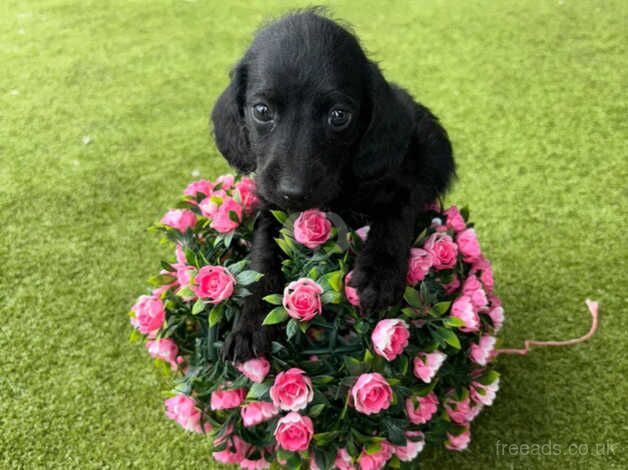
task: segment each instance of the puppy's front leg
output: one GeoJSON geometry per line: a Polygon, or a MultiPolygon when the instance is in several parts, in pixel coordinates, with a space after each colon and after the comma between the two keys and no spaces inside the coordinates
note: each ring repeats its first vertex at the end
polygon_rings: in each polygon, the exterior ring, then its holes
{"type": "Polygon", "coordinates": [[[262,355],[270,351],[272,341],[277,327],[262,326],[262,322],[268,311],[268,305],[262,299],[267,294],[280,292],[283,286],[281,269],[279,248],[274,240],[280,227],[278,223],[269,211],[265,210],[260,212],[256,221],[251,250],[251,261],[250,268],[264,275],[261,279],[250,287],[252,294],[246,298],[237,323],[227,338],[223,350],[223,358],[237,363],[262,355]]]}
{"type": "Polygon", "coordinates": [[[350,285],[357,288],[362,308],[368,312],[373,313],[397,303],[402,297],[406,281],[409,252],[415,233],[417,218],[416,209],[406,206],[402,206],[399,211],[376,218],[372,222],[364,248],[357,258],[350,285]]]}

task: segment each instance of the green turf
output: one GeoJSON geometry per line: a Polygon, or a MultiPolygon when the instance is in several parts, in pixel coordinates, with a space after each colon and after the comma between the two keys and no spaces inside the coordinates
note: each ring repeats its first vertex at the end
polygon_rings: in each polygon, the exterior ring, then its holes
{"type": "MultiPolygon", "coordinates": [[[[227,70],[239,57],[259,22],[298,4],[277,2],[105,1],[0,1],[0,355],[0,468],[212,468],[206,438],[183,433],[163,415],[161,391],[164,384],[140,345],[128,343],[128,308],[157,267],[161,250],[155,237],[144,230],[173,202],[195,169],[210,178],[227,169],[207,134],[207,114],[227,80],[227,70]]],[[[626,51],[628,9],[626,1],[600,1],[380,2],[373,1],[333,2],[333,13],[353,24],[369,54],[381,62],[387,77],[400,83],[441,116],[455,144],[460,178],[448,200],[470,206],[485,250],[494,263],[495,277],[508,314],[503,336],[506,345],[518,346],[524,338],[554,339],[583,334],[590,323],[582,300],[588,295],[601,301],[601,331],[590,343],[567,349],[538,351],[529,356],[500,358],[502,389],[494,405],[473,424],[474,439],[467,453],[427,450],[422,458],[426,469],[531,468],[626,468],[628,464],[627,266],[628,162],[626,51]],[[557,444],[561,455],[527,456],[498,455],[496,442],[508,444],[557,444]],[[570,455],[570,444],[588,445],[587,455],[570,455]],[[603,455],[597,444],[612,443],[611,455],[603,455]]]]}

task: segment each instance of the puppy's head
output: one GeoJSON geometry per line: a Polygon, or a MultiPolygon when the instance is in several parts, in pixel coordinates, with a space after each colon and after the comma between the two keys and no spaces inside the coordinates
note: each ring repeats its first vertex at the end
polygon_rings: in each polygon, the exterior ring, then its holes
{"type": "Polygon", "coordinates": [[[255,171],[259,196],[267,201],[286,209],[297,210],[324,206],[338,195],[344,177],[373,178],[384,173],[401,159],[412,130],[411,113],[400,105],[375,64],[369,62],[355,37],[344,28],[314,11],[305,11],[284,17],[261,30],[242,59],[232,71],[230,84],[217,101],[212,114],[216,144],[231,165],[243,172],[255,171]]]}

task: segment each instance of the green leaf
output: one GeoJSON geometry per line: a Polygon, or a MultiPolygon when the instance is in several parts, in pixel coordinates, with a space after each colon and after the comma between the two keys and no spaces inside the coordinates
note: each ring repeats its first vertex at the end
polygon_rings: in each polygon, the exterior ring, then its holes
{"type": "Polygon", "coordinates": [[[476,380],[483,385],[489,385],[493,383],[499,378],[499,374],[498,372],[494,370],[490,370],[490,371],[483,375],[477,379],[476,380]]]}
{"type": "Polygon", "coordinates": [[[372,352],[368,349],[366,349],[364,355],[363,362],[369,366],[369,368],[374,359],[374,356],[372,352]]]}
{"type": "Polygon", "coordinates": [[[409,305],[413,307],[418,308],[421,306],[421,303],[418,291],[412,287],[408,286],[405,290],[404,295],[404,299],[409,305]]]}
{"type": "Polygon", "coordinates": [[[315,418],[319,416],[325,407],[326,405],[322,403],[310,407],[308,413],[309,417],[315,418]]]}
{"type": "Polygon", "coordinates": [[[469,220],[469,216],[470,210],[468,206],[465,206],[461,208],[459,212],[466,222],[467,221],[469,220]]]}
{"type": "Polygon", "coordinates": [[[156,287],[164,285],[171,283],[175,280],[174,274],[162,274],[155,276],[151,277],[148,281],[151,286],[155,286],[156,287]]]}
{"type": "Polygon", "coordinates": [[[249,261],[248,259],[244,259],[240,261],[239,261],[228,266],[229,271],[235,276],[236,276],[241,272],[242,272],[248,263],[249,261]]]}
{"type": "Polygon", "coordinates": [[[389,420],[384,419],[383,422],[385,428],[386,428],[388,439],[392,444],[400,446],[406,446],[407,442],[403,429],[395,424],[389,420]]]}
{"type": "Polygon", "coordinates": [[[263,325],[271,325],[280,323],[288,319],[289,317],[287,310],[282,306],[278,306],[270,311],[264,319],[263,325]]]}
{"type": "Polygon", "coordinates": [[[324,375],[322,376],[311,377],[314,384],[321,385],[327,384],[332,382],[335,381],[335,378],[331,376],[324,375]]]}
{"type": "Polygon", "coordinates": [[[288,340],[292,339],[297,333],[299,329],[299,323],[296,319],[291,319],[288,323],[286,329],[286,333],[288,340]]]}
{"type": "Polygon", "coordinates": [[[288,218],[288,214],[282,211],[278,210],[271,210],[272,214],[279,223],[284,224],[287,218],[288,218]]]}
{"type": "Polygon", "coordinates": [[[324,304],[339,304],[342,300],[342,296],[339,292],[333,291],[325,291],[321,297],[321,302],[324,304]]]}
{"type": "Polygon", "coordinates": [[[199,297],[193,306],[192,310],[192,314],[195,315],[197,315],[203,311],[205,307],[205,303],[199,297]]]}
{"type": "Polygon", "coordinates": [[[445,302],[440,302],[434,305],[433,308],[439,315],[443,315],[444,314],[448,311],[450,307],[452,302],[450,301],[443,301],[445,302]]]}
{"type": "Polygon", "coordinates": [[[249,390],[247,394],[246,399],[258,399],[265,395],[270,388],[270,383],[253,383],[249,390]]]}
{"type": "Polygon", "coordinates": [[[240,219],[236,211],[231,210],[230,212],[229,210],[229,217],[232,222],[236,223],[240,223],[240,219]]]}
{"type": "Polygon", "coordinates": [[[330,432],[325,432],[314,434],[313,438],[317,446],[322,447],[331,442],[337,437],[339,431],[328,431],[330,432]]]}
{"type": "Polygon", "coordinates": [[[184,298],[189,297],[193,297],[196,295],[195,294],[189,286],[187,286],[185,287],[179,291],[178,291],[176,295],[179,297],[183,297],[184,298]]]}
{"type": "Polygon", "coordinates": [[[299,328],[301,331],[301,332],[305,334],[310,325],[310,322],[306,321],[297,322],[299,323],[299,328]]]}
{"type": "Polygon", "coordinates": [[[223,312],[223,304],[219,304],[214,306],[210,312],[209,317],[209,326],[212,327],[216,325],[222,320],[223,312]]]}
{"type": "Polygon", "coordinates": [[[463,326],[465,324],[463,320],[457,317],[450,316],[443,319],[443,326],[453,328],[457,328],[463,326]]]}
{"type": "Polygon", "coordinates": [[[287,256],[291,257],[292,255],[292,248],[291,246],[285,239],[281,238],[275,238],[275,241],[280,248],[287,256]]]}
{"type": "Polygon", "coordinates": [[[163,269],[170,272],[175,272],[176,270],[171,264],[165,261],[161,261],[160,266],[161,264],[162,269],[163,269]]]}
{"type": "Polygon", "coordinates": [[[282,305],[283,300],[283,296],[279,294],[271,294],[264,297],[263,296],[263,300],[272,305],[282,305]]]}
{"type": "Polygon", "coordinates": [[[355,376],[359,375],[364,372],[365,372],[368,367],[368,364],[363,362],[359,360],[354,357],[348,355],[344,357],[344,364],[350,375],[355,376]]]}
{"type": "Polygon", "coordinates": [[[381,442],[379,441],[373,440],[367,444],[365,448],[365,452],[370,455],[372,455],[378,453],[381,449],[381,442]]]}
{"type": "Polygon", "coordinates": [[[232,231],[225,234],[223,239],[225,247],[228,248],[229,248],[233,239],[235,232],[235,230],[232,230],[232,231]]]}
{"type": "Polygon", "coordinates": [[[460,349],[461,345],[459,340],[457,336],[452,330],[446,328],[438,327],[433,333],[436,337],[435,339],[442,344],[442,339],[443,341],[456,349],[460,349]]]}
{"type": "Polygon", "coordinates": [[[263,274],[252,270],[245,270],[236,276],[236,280],[238,284],[245,286],[249,285],[260,280],[263,276],[263,274]]]}
{"type": "Polygon", "coordinates": [[[405,307],[401,309],[402,314],[407,318],[411,318],[410,319],[417,317],[417,311],[414,309],[409,307],[405,307]]]}
{"type": "Polygon", "coordinates": [[[341,292],[343,290],[342,271],[334,271],[329,273],[328,273],[323,277],[329,284],[332,289],[337,292],[341,292]]]}

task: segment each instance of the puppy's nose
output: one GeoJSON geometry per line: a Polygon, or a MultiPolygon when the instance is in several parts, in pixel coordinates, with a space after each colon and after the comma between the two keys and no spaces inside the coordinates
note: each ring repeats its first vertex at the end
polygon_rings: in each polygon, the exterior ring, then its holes
{"type": "Polygon", "coordinates": [[[295,202],[302,202],[307,200],[309,196],[309,193],[306,188],[302,185],[287,181],[280,181],[278,188],[278,192],[284,200],[295,202]]]}

